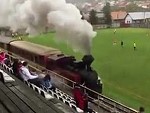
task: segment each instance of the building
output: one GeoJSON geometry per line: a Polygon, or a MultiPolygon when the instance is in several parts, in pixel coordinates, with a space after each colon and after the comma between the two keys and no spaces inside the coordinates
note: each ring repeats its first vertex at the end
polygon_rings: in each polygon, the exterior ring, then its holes
{"type": "Polygon", "coordinates": [[[150,20],[150,12],[130,12],[130,14],[129,12],[125,18],[125,24],[144,24],[146,22],[150,20]]]}
{"type": "Polygon", "coordinates": [[[125,17],[127,16],[127,12],[123,11],[117,11],[115,12],[111,12],[112,22],[112,26],[115,27],[124,27],[125,25],[125,17]]]}
{"type": "Polygon", "coordinates": [[[98,24],[105,24],[105,16],[103,12],[96,12],[96,16],[98,19],[98,24]]]}

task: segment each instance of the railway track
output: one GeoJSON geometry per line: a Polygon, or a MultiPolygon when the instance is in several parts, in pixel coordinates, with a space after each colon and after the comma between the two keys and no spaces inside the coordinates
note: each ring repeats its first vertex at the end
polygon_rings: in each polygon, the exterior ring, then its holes
{"type": "MultiPolygon", "coordinates": [[[[99,113],[138,113],[138,111],[134,109],[120,103],[104,95],[98,93],[86,87],[82,86],[80,87],[83,87],[85,91],[89,91],[96,95],[97,95],[97,97],[96,101],[91,97],[89,97],[91,101],[90,102],[90,106],[96,111],[99,113]]],[[[74,86],[75,83],[72,81],[54,72],[50,70],[45,69],[51,74],[54,79],[57,78],[59,78],[60,81],[59,82],[60,84],[58,85],[62,84],[63,88],[61,88],[63,91],[68,93],[70,95],[72,94],[69,92],[73,87],[69,86],[63,81],[68,81],[72,83],[72,86],[74,86]],[[67,87],[68,90],[69,88],[68,92],[66,90],[64,87],[64,86],[67,87]]],[[[24,60],[24,61],[28,61],[30,68],[35,69],[40,72],[41,72],[41,70],[45,68],[33,62],[28,60],[13,53],[10,53],[13,55],[7,54],[8,55],[10,59],[18,58],[24,60]]],[[[58,87],[60,87],[59,85],[58,87]]]]}

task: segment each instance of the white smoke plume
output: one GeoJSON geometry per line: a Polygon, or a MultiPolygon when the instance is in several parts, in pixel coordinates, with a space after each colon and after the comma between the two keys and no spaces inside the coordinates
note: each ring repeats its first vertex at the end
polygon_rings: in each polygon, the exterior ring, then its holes
{"type": "Polygon", "coordinates": [[[66,1],[64,0],[0,0],[0,27],[4,27],[6,26],[11,28],[11,30],[16,31],[19,29],[26,29],[26,32],[32,35],[38,34],[43,32],[44,31],[46,26],[52,25],[54,28],[56,32],[56,38],[59,40],[65,41],[72,46],[75,51],[80,50],[86,54],[90,54],[91,45],[92,41],[92,38],[96,36],[96,32],[94,32],[92,27],[86,20],[82,20],[81,17],[82,17],[79,10],[72,4],[66,3],[66,1]]]}

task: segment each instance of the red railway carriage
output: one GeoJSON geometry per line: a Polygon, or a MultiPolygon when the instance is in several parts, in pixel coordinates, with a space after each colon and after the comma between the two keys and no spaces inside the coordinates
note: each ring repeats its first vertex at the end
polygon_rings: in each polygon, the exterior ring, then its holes
{"type": "Polygon", "coordinates": [[[36,63],[40,64],[44,66],[46,65],[46,61],[45,61],[48,56],[55,54],[61,54],[61,52],[59,50],[52,48],[47,47],[32,43],[25,41],[12,41],[14,42],[10,42],[10,47],[11,45],[10,51],[19,55],[23,57],[36,63]]]}

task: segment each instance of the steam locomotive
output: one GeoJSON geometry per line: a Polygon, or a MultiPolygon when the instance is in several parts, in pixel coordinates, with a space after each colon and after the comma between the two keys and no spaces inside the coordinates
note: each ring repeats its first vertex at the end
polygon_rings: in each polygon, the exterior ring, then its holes
{"type": "Polygon", "coordinates": [[[74,56],[68,56],[63,54],[62,52],[57,49],[36,44],[21,40],[16,40],[10,37],[0,37],[0,47],[8,51],[18,55],[31,61],[38,64],[63,76],[77,83],[82,84],[84,83],[85,86],[99,93],[102,93],[102,84],[101,80],[98,76],[97,72],[96,71],[92,69],[91,65],[94,60],[93,56],[91,55],[84,55],[81,61],[77,61],[74,56]]]}

